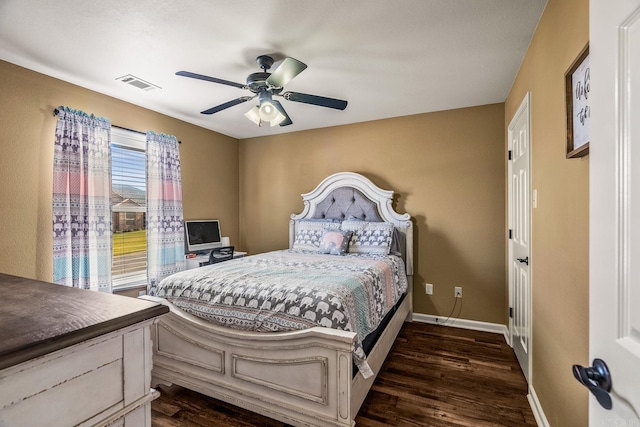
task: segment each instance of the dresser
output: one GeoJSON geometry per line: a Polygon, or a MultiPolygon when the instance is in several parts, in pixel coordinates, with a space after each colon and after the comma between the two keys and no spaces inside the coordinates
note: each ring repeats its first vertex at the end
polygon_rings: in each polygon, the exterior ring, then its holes
{"type": "Polygon", "coordinates": [[[19,277],[0,274],[0,427],[20,427],[118,426],[135,427],[151,425],[150,403],[159,394],[151,388],[152,348],[150,328],[157,318],[168,311],[167,307],[139,299],[72,288],[19,277]]]}

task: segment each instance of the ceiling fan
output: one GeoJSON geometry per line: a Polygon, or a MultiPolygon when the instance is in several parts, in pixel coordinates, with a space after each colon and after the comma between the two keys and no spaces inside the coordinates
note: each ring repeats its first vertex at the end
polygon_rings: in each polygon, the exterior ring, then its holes
{"type": "Polygon", "coordinates": [[[273,99],[273,95],[280,96],[289,101],[305,103],[335,109],[344,110],[347,105],[347,101],[331,98],[289,91],[281,93],[285,84],[306,69],[307,65],[291,57],[286,57],[273,73],[268,72],[274,62],[273,58],[267,55],[262,55],[255,58],[263,71],[250,74],[246,80],[246,84],[243,84],[185,71],[178,71],[176,75],[227,85],[251,91],[254,95],[250,96],[243,96],[203,111],[202,114],[213,114],[239,104],[258,98],[259,104],[244,114],[251,120],[259,126],[266,121],[272,126],[286,126],[293,123],[279,101],[273,99]]]}

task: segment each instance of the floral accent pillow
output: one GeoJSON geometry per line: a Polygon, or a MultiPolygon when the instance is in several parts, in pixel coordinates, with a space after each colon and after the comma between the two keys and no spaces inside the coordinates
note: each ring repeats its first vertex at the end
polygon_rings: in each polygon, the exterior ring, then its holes
{"type": "Polygon", "coordinates": [[[325,229],[324,233],[320,241],[318,252],[325,254],[338,255],[342,255],[346,253],[351,238],[353,233],[349,231],[329,229],[325,229]]]}
{"type": "Polygon", "coordinates": [[[351,253],[376,254],[389,254],[394,230],[394,226],[392,223],[382,222],[348,221],[342,221],[341,229],[347,231],[353,232],[349,245],[348,252],[351,253]]]}
{"type": "Polygon", "coordinates": [[[301,220],[296,223],[293,249],[312,250],[318,250],[320,243],[320,241],[323,236],[325,229],[339,229],[341,224],[339,223],[324,222],[318,221],[309,221],[301,220]]]}

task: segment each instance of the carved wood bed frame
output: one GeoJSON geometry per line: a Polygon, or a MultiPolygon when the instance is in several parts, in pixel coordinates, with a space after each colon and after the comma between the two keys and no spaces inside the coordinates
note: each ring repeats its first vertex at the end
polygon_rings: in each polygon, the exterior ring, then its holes
{"type": "MultiPolygon", "coordinates": [[[[140,297],[167,305],[171,310],[153,326],[153,384],[175,384],[293,425],[334,426],[354,426],[354,420],[404,321],[411,319],[412,302],[413,248],[413,227],[409,214],[397,214],[392,207],[393,191],[381,190],[367,178],[355,173],[343,172],[332,175],[325,179],[311,193],[303,194],[304,210],[299,214],[290,215],[290,248],[294,241],[296,220],[321,217],[318,207],[338,190],[348,188],[357,190],[373,203],[381,220],[394,223],[398,231],[404,235],[404,253],[409,288],[406,296],[366,359],[375,375],[365,380],[361,373],[353,374],[352,352],[356,333],[320,327],[291,332],[261,333],[242,331],[214,325],[180,310],[166,300],[148,296],[140,297]]],[[[345,216],[344,210],[338,215],[345,216]]]]}

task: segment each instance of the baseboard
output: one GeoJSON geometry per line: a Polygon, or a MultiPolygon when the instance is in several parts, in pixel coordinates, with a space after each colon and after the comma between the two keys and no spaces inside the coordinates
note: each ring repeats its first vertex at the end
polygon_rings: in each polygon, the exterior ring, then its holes
{"type": "Polygon", "coordinates": [[[509,336],[509,331],[506,325],[463,319],[449,319],[445,322],[444,317],[418,313],[413,313],[412,320],[414,321],[440,325],[482,331],[502,334],[509,345],[510,341],[509,336]]]}
{"type": "Polygon", "coordinates": [[[549,427],[549,423],[546,417],[538,399],[534,389],[532,385],[529,388],[529,393],[527,397],[535,419],[538,426],[541,427],[549,427]]]}

